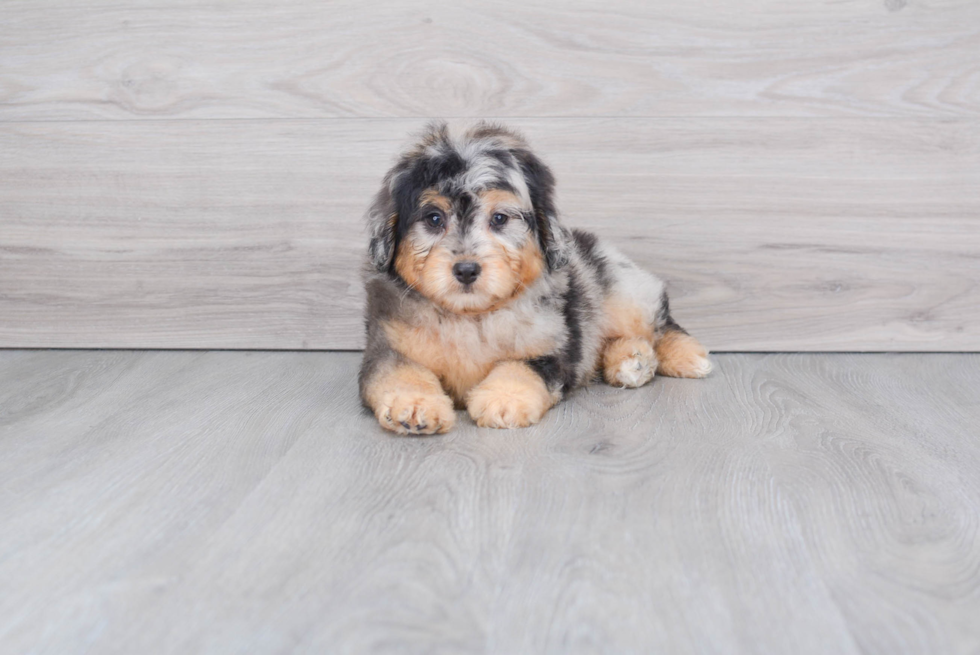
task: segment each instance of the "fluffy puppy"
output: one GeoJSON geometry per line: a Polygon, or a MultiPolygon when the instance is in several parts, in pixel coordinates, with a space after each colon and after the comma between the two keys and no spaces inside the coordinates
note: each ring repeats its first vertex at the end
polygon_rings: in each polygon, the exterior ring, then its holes
{"type": "Polygon", "coordinates": [[[712,369],[705,349],[671,318],[664,283],[591,234],[562,226],[553,201],[554,177],[518,134],[498,126],[482,123],[460,135],[452,135],[444,124],[433,124],[387,174],[367,217],[372,231],[365,273],[367,343],[359,378],[361,397],[383,427],[398,433],[425,434],[449,431],[455,420],[454,407],[465,408],[480,427],[511,428],[534,424],[569,391],[591,380],[598,371],[611,386],[640,387],[655,375],[701,378],[712,369]]]}

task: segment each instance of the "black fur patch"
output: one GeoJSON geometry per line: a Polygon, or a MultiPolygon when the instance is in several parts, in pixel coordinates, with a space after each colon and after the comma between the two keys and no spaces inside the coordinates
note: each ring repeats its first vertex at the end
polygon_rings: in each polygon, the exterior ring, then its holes
{"type": "Polygon", "coordinates": [[[416,217],[419,198],[423,191],[438,184],[442,180],[458,175],[466,170],[466,163],[455,149],[433,157],[423,157],[404,160],[403,165],[405,171],[399,175],[393,193],[393,202],[399,219],[397,233],[398,240],[406,234],[412,221],[416,217]]]}
{"type": "Polygon", "coordinates": [[[548,259],[549,268],[554,269],[560,268],[568,257],[557,248],[552,231],[560,228],[551,225],[552,217],[557,217],[557,211],[553,200],[555,180],[551,171],[537,156],[525,149],[517,149],[513,153],[527,184],[534,215],[534,221],[532,228],[538,238],[541,249],[548,259]]]}
{"type": "Polygon", "coordinates": [[[515,154],[521,170],[527,183],[531,202],[537,213],[547,215],[554,215],[556,211],[553,202],[553,196],[555,180],[549,168],[539,159],[527,150],[517,150],[515,154]]]}
{"type": "Polygon", "coordinates": [[[567,338],[564,348],[557,354],[527,360],[528,365],[540,374],[549,388],[559,388],[564,392],[574,389],[578,382],[577,370],[582,359],[583,339],[582,321],[585,303],[580,281],[574,270],[569,270],[568,275],[569,283],[568,288],[562,296],[563,304],[563,317],[567,333],[567,338]]]}
{"type": "Polygon", "coordinates": [[[565,376],[558,356],[554,355],[549,355],[531,359],[526,362],[544,381],[549,390],[559,388],[564,390],[565,380],[565,376]]]}
{"type": "Polygon", "coordinates": [[[573,229],[572,233],[576,246],[584,261],[596,272],[597,280],[604,291],[608,291],[612,283],[612,279],[608,270],[608,263],[605,257],[600,254],[597,249],[598,241],[597,237],[593,234],[576,229],[573,229]]]}
{"type": "Polygon", "coordinates": [[[568,339],[561,353],[562,362],[566,372],[565,379],[565,389],[574,388],[577,382],[576,369],[582,358],[582,325],[583,295],[580,282],[574,269],[568,271],[569,286],[562,298],[565,302],[563,312],[568,333],[568,339]]]}
{"type": "Polygon", "coordinates": [[[453,198],[457,216],[459,217],[460,225],[464,232],[467,232],[472,225],[474,216],[473,208],[475,204],[473,196],[467,192],[462,192],[453,198]]]}
{"type": "Polygon", "coordinates": [[[368,280],[366,287],[367,295],[367,306],[365,316],[365,322],[367,342],[358,378],[361,398],[365,399],[366,389],[371,379],[382,364],[392,360],[399,360],[400,356],[389,348],[382,327],[382,321],[397,313],[400,301],[399,294],[395,288],[380,279],[368,280]]]}
{"type": "Polygon", "coordinates": [[[670,314],[669,299],[665,289],[661,295],[660,307],[656,317],[656,324],[663,332],[672,331],[680,332],[687,335],[689,333],[676,323],[670,314]]]}

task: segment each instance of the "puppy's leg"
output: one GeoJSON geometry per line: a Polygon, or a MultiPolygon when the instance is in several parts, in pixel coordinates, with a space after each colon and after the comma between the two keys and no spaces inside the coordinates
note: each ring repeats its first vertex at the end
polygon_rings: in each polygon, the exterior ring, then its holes
{"type": "Polygon", "coordinates": [[[602,332],[606,342],[602,354],[602,371],[604,379],[609,385],[632,388],[642,386],[652,379],[657,369],[657,358],[653,347],[654,331],[652,325],[653,319],[649,310],[645,311],[642,303],[635,298],[619,293],[606,298],[603,307],[602,332]]]}
{"type": "Polygon", "coordinates": [[[658,360],[657,373],[664,376],[690,378],[702,378],[707,376],[712,369],[712,364],[708,358],[706,349],[693,337],[688,334],[675,323],[670,321],[658,337],[655,346],[656,355],[658,360]]]}
{"type": "Polygon", "coordinates": [[[610,384],[620,386],[640,386],[652,378],[654,373],[676,377],[704,377],[711,371],[711,363],[703,346],[679,326],[671,317],[669,299],[663,281],[638,267],[619,251],[607,244],[599,246],[599,253],[605,262],[605,275],[611,280],[602,308],[602,334],[606,342],[602,363],[605,380],[610,384]]]}
{"type": "Polygon", "coordinates": [[[556,402],[557,398],[550,392],[542,376],[523,361],[506,361],[498,364],[483,381],[469,392],[466,399],[467,408],[472,418],[480,427],[507,428],[527,427],[538,422],[549,408],[556,402]]]}
{"type": "Polygon", "coordinates": [[[603,352],[603,377],[609,385],[633,388],[642,386],[652,379],[657,369],[658,364],[652,343],[645,337],[623,337],[614,339],[608,341],[603,352]]]}
{"type": "Polygon", "coordinates": [[[429,370],[417,364],[409,362],[390,362],[376,370],[363,385],[362,394],[366,404],[373,410],[382,427],[401,434],[430,434],[447,432],[454,424],[455,414],[452,400],[443,390],[437,376],[429,370]]]}
{"type": "MultiPolygon", "coordinates": [[[[607,340],[602,360],[604,380],[613,386],[638,387],[649,381],[655,372],[661,375],[675,377],[702,378],[708,375],[712,367],[705,348],[678,325],[671,317],[668,298],[660,285],[660,297],[657,301],[643,300],[640,294],[648,287],[634,284],[633,297],[620,293],[608,297],[603,306],[603,334],[607,340]]],[[[659,287],[650,285],[653,290],[659,287]]]]}

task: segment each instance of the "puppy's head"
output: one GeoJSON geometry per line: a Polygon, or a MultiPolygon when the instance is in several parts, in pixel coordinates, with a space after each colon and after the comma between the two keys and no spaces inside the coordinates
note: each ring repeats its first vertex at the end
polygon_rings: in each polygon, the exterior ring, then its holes
{"type": "Polygon", "coordinates": [[[445,124],[432,124],[416,145],[403,154],[386,176],[368,216],[371,227],[370,257],[377,270],[399,278],[438,305],[457,313],[482,313],[499,307],[521,294],[539,275],[561,268],[567,261],[571,237],[558,221],[553,200],[554,179],[549,169],[533,154],[521,136],[498,126],[481,124],[458,136],[451,135],[445,124]]]}

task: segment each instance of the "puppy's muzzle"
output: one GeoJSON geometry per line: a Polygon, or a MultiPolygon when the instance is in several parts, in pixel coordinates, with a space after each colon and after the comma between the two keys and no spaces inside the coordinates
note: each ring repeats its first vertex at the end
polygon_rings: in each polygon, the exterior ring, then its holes
{"type": "Polygon", "coordinates": [[[453,276],[461,283],[468,286],[473,283],[478,277],[481,271],[481,265],[475,262],[458,262],[452,266],[453,276]]]}

